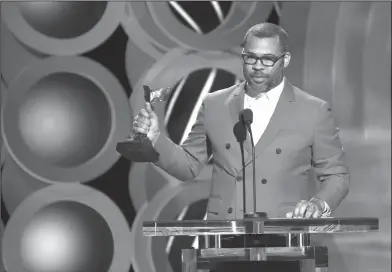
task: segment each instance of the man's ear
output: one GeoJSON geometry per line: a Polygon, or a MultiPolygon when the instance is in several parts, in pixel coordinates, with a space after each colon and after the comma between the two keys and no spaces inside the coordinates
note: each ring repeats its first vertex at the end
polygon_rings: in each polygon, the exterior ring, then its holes
{"type": "Polygon", "coordinates": [[[283,58],[284,62],[284,68],[288,67],[289,64],[291,59],[291,55],[290,52],[287,52],[283,58]]]}

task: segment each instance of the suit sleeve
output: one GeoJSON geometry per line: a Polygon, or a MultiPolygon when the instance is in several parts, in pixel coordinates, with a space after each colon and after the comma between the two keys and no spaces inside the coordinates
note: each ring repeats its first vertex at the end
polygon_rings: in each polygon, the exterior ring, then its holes
{"type": "Polygon", "coordinates": [[[154,146],[157,151],[160,155],[158,162],[154,163],[169,174],[180,180],[185,181],[195,178],[208,161],[207,146],[207,137],[205,127],[205,102],[203,102],[198,114],[196,121],[191,130],[187,138],[182,145],[178,145],[173,142],[166,136],[161,134],[154,146]]]}
{"type": "Polygon", "coordinates": [[[344,152],[338,133],[338,128],[336,127],[329,103],[324,102],[321,107],[318,116],[314,136],[314,142],[312,148],[313,155],[312,158],[312,162],[318,178],[321,182],[320,189],[316,196],[326,202],[332,212],[335,210],[348,193],[349,189],[349,175],[348,170],[343,161],[344,152]]]}

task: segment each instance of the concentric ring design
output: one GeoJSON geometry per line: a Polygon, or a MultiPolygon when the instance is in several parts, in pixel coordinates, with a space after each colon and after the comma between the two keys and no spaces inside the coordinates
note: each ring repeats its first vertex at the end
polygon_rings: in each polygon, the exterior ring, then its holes
{"type": "MultiPolygon", "coordinates": [[[[134,41],[131,37],[127,42],[125,56],[125,68],[128,81],[133,88],[140,79],[152,66],[156,62],[156,58],[151,56],[151,54],[147,53],[146,54],[146,50],[142,50],[134,41]]],[[[149,45],[146,44],[144,48],[148,50],[149,45]]]]}
{"type": "MultiPolygon", "coordinates": [[[[1,136],[0,141],[0,168],[2,167],[5,160],[8,155],[8,152],[5,145],[3,140],[1,136]]],[[[2,108],[5,103],[4,101],[5,101],[6,94],[8,93],[8,89],[7,89],[5,84],[4,84],[3,80],[0,80],[0,108],[2,108]]]]}
{"type": "Polygon", "coordinates": [[[86,58],[76,57],[52,57],[39,62],[35,65],[26,69],[23,73],[11,87],[7,100],[2,112],[1,129],[5,144],[11,155],[21,168],[34,177],[42,181],[50,183],[57,182],[83,182],[88,181],[104,173],[118,160],[120,155],[116,151],[116,145],[118,141],[122,141],[126,138],[130,131],[131,115],[125,92],[117,79],[105,68],[99,64],[86,58]],[[109,106],[111,116],[109,118],[111,124],[109,135],[105,143],[97,154],[92,158],[83,163],[66,167],[55,165],[36,156],[37,155],[30,151],[26,143],[23,139],[20,128],[15,120],[18,120],[21,106],[25,102],[24,98],[29,92],[33,85],[43,78],[57,73],[74,74],[91,81],[94,84],[101,90],[109,106]]]}
{"type": "Polygon", "coordinates": [[[121,21],[121,24],[128,36],[134,43],[138,45],[140,49],[144,51],[147,54],[155,59],[159,59],[164,53],[168,51],[172,48],[176,47],[176,44],[166,36],[154,22],[151,17],[149,11],[147,7],[147,3],[143,2],[131,2],[126,3],[124,15],[121,21]]]}
{"type": "Polygon", "coordinates": [[[173,14],[167,2],[148,3],[140,2],[128,2],[126,5],[126,11],[121,22],[122,26],[130,38],[147,54],[154,58],[158,59],[166,52],[178,46],[190,48],[213,50],[217,50],[221,49],[225,50],[239,45],[247,28],[262,21],[266,20],[273,6],[271,2],[254,3],[248,2],[234,2],[229,13],[222,23],[211,33],[201,35],[184,26],[173,14]]]}
{"type": "Polygon", "coordinates": [[[2,174],[2,179],[1,183],[2,187],[2,195],[4,204],[7,211],[11,217],[13,213],[19,205],[21,203],[31,194],[38,190],[48,186],[48,184],[34,178],[23,171],[9,155],[4,162],[2,174]]]}
{"type": "Polygon", "coordinates": [[[139,211],[143,204],[150,201],[154,198],[155,194],[161,190],[166,186],[170,185],[171,186],[179,185],[183,182],[172,177],[168,174],[159,168],[150,164],[142,164],[138,165],[134,165],[131,169],[128,176],[130,188],[129,193],[132,200],[132,204],[136,211],[139,211]]]}
{"type": "MultiPolygon", "coordinates": [[[[166,244],[166,240],[152,237],[144,237],[141,235],[142,231],[143,221],[174,220],[182,210],[185,207],[193,203],[207,198],[210,191],[211,182],[205,180],[201,180],[196,182],[183,183],[176,186],[168,185],[161,189],[148,204],[144,204],[138,212],[137,216],[134,221],[132,228],[132,244],[136,247],[132,252],[132,259],[133,267],[136,272],[159,272],[163,266],[166,270],[164,271],[172,272],[172,269],[168,261],[167,257],[162,257],[165,251],[166,244]]],[[[211,171],[211,165],[202,170],[201,176],[208,176],[211,171]]]]}
{"type": "Polygon", "coordinates": [[[7,26],[3,20],[1,20],[0,25],[1,36],[0,43],[1,48],[0,53],[0,62],[1,76],[7,86],[12,84],[18,76],[25,68],[33,63],[38,60],[44,58],[44,55],[38,53],[31,50],[18,40],[12,33],[7,26]]]}
{"type": "Polygon", "coordinates": [[[52,204],[67,201],[81,203],[93,209],[100,214],[107,223],[111,231],[114,247],[112,260],[109,271],[129,271],[131,263],[132,247],[130,241],[130,233],[128,223],[119,209],[106,195],[89,187],[78,184],[60,184],[50,186],[35,193],[28,197],[17,209],[6,226],[2,245],[3,259],[7,271],[30,272],[24,267],[21,255],[19,242],[24,232],[25,228],[34,217],[37,212],[52,204]]]}
{"type": "MultiPolygon", "coordinates": [[[[144,106],[144,97],[142,85],[145,84],[152,86],[154,88],[173,86],[183,78],[191,73],[204,68],[215,68],[229,71],[240,79],[243,79],[240,56],[236,53],[224,52],[199,52],[187,49],[176,48],[166,54],[151,67],[135,85],[130,100],[131,108],[135,117],[144,106]]],[[[145,179],[153,166],[147,166],[142,169],[134,167],[131,169],[129,177],[129,189],[132,200],[140,207],[147,199],[151,199],[158,191],[166,185],[167,179],[157,179],[151,178],[145,179]],[[141,186],[146,187],[141,190],[141,186]]],[[[168,134],[164,126],[165,112],[164,110],[165,106],[161,104],[156,104],[155,111],[158,116],[162,134],[168,136],[168,134]]]]}
{"type": "Polygon", "coordinates": [[[61,39],[50,37],[39,32],[27,23],[21,12],[19,4],[14,2],[6,2],[2,3],[2,16],[13,34],[23,43],[33,49],[45,54],[65,56],[80,54],[92,50],[106,40],[114,31],[118,27],[120,20],[123,16],[125,4],[124,2],[114,2],[108,1],[106,8],[100,20],[86,33],[75,38],[61,39]]]}
{"type": "Polygon", "coordinates": [[[247,30],[252,26],[266,20],[273,7],[273,2],[234,2],[228,15],[224,22],[219,27],[208,33],[203,35],[196,33],[184,25],[173,15],[167,2],[147,2],[148,9],[155,23],[168,37],[179,45],[186,48],[192,48],[200,50],[225,50],[240,45],[247,30]]]}
{"type": "MultiPolygon", "coordinates": [[[[173,86],[186,76],[200,69],[209,68],[215,68],[225,70],[235,75],[240,79],[243,79],[240,55],[226,51],[212,51],[200,52],[190,49],[180,48],[176,48],[166,54],[154,64],[142,78],[136,84],[130,99],[131,107],[135,116],[144,106],[144,98],[142,85],[148,84],[153,88],[159,88],[173,86]]],[[[157,110],[158,117],[164,117],[163,113],[158,113],[158,109],[157,110]]],[[[161,108],[158,104],[157,108],[161,108]]]]}

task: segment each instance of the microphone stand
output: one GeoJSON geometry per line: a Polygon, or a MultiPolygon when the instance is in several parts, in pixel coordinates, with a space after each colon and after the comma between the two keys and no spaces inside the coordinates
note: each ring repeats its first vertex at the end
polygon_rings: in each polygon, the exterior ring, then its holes
{"type": "Polygon", "coordinates": [[[252,153],[253,181],[253,213],[247,214],[244,213],[244,218],[262,218],[266,219],[267,217],[267,213],[263,212],[256,212],[256,173],[255,154],[255,148],[253,135],[250,122],[247,122],[246,125],[249,131],[250,136],[251,140],[252,149],[252,153]]]}
{"type": "Polygon", "coordinates": [[[250,134],[252,149],[252,155],[253,179],[253,209],[255,215],[256,213],[256,177],[255,168],[256,170],[255,163],[255,148],[253,135],[250,124],[248,124],[247,123],[250,134]]]}
{"type": "Polygon", "coordinates": [[[243,191],[243,213],[246,214],[246,194],[245,177],[246,172],[245,169],[245,164],[244,147],[244,143],[242,142],[241,141],[240,145],[242,160],[242,169],[243,175],[242,179],[243,191]]]}
{"type": "Polygon", "coordinates": [[[241,154],[242,170],[243,175],[242,180],[243,178],[243,212],[245,215],[246,211],[246,195],[245,176],[246,172],[245,171],[245,163],[244,146],[244,142],[246,139],[246,124],[240,121],[239,121],[234,125],[233,130],[234,134],[238,142],[239,142],[241,154]]]}

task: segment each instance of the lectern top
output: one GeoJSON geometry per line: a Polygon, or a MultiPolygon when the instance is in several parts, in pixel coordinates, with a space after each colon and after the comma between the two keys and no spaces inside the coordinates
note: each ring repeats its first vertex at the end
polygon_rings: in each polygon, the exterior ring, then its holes
{"type": "Polygon", "coordinates": [[[274,218],[264,219],[221,220],[194,220],[172,221],[146,221],[143,225],[143,236],[198,236],[202,235],[257,234],[277,234],[300,233],[320,234],[325,233],[344,233],[373,232],[379,230],[379,222],[378,218],[331,218],[309,219],[278,219],[274,218]]]}

